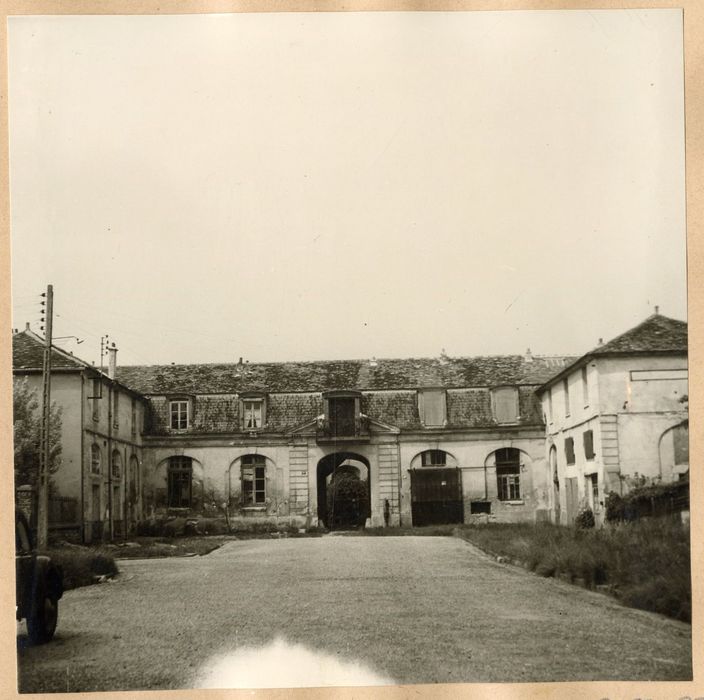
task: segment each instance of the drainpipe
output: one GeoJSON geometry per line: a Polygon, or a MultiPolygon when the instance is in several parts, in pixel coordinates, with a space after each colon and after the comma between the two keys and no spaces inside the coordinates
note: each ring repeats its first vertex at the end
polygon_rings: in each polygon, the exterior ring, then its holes
{"type": "Polygon", "coordinates": [[[111,542],[114,536],[112,478],[112,423],[113,387],[111,386],[108,391],[108,450],[107,448],[108,457],[107,461],[108,465],[108,499],[109,519],[108,521],[109,535],[111,542]]]}
{"type": "Polygon", "coordinates": [[[85,395],[85,377],[84,372],[81,372],[81,411],[80,415],[81,435],[80,458],[81,489],[80,498],[80,513],[81,543],[85,544],[85,488],[85,404],[86,400],[85,395]]]}

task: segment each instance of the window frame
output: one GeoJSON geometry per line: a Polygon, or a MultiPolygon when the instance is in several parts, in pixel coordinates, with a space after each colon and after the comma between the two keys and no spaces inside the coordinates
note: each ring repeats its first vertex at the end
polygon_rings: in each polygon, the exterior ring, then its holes
{"type": "Polygon", "coordinates": [[[443,387],[424,387],[417,389],[417,403],[420,422],[423,427],[428,428],[442,428],[446,426],[448,421],[447,408],[447,390],[443,387]],[[427,422],[426,417],[426,403],[431,396],[436,397],[439,402],[437,407],[440,418],[439,422],[427,422]]]}
{"type": "Polygon", "coordinates": [[[183,455],[169,457],[167,468],[167,508],[191,508],[193,504],[193,459],[183,455]],[[174,504],[172,497],[176,492],[176,485],[183,482],[188,482],[188,501],[187,505],[183,505],[181,497],[182,493],[181,489],[178,490],[179,496],[179,504],[174,504]]]}
{"type": "Polygon", "coordinates": [[[91,443],[91,474],[96,476],[100,476],[101,472],[102,452],[100,446],[96,443],[91,443]]]}
{"type": "Polygon", "coordinates": [[[449,462],[447,458],[448,454],[446,451],[438,449],[432,449],[421,452],[421,467],[432,468],[443,468],[448,466],[449,462]],[[443,461],[434,461],[435,458],[439,458],[443,461]]]}
{"type": "Polygon", "coordinates": [[[497,488],[497,499],[502,502],[515,502],[522,501],[521,490],[522,492],[521,477],[522,466],[521,457],[521,451],[517,448],[508,447],[495,450],[494,454],[497,488]],[[506,454],[505,459],[500,459],[502,451],[506,454]],[[509,454],[515,455],[515,459],[510,459],[509,454]]]}
{"type": "Polygon", "coordinates": [[[363,432],[364,428],[361,411],[361,402],[362,396],[361,392],[352,390],[339,390],[326,392],[322,394],[324,406],[324,419],[325,431],[330,437],[339,438],[346,438],[357,437],[363,432]],[[351,433],[344,433],[336,431],[337,425],[337,421],[333,420],[333,405],[339,401],[353,401],[353,424],[351,433]]]}
{"type": "Polygon", "coordinates": [[[190,428],[191,418],[191,413],[190,400],[186,398],[169,398],[169,426],[171,431],[176,432],[182,432],[186,431],[190,428]],[[176,421],[177,425],[174,425],[174,420],[175,416],[174,411],[174,406],[180,406],[185,404],[185,426],[181,426],[180,423],[184,422],[179,408],[176,413],[176,421]]]}
{"type": "Polygon", "coordinates": [[[267,395],[258,392],[256,393],[244,393],[239,395],[239,402],[241,429],[246,432],[255,432],[263,430],[266,426],[266,409],[267,395]],[[247,426],[247,404],[255,405],[259,404],[259,425],[255,426],[247,426]]]}
{"type": "Polygon", "coordinates": [[[122,479],[122,456],[119,451],[116,449],[112,451],[110,466],[112,479],[122,479]]]}
{"type": "Polygon", "coordinates": [[[255,454],[243,455],[240,459],[240,479],[241,483],[240,496],[241,506],[244,508],[250,508],[265,507],[267,496],[266,459],[263,455],[255,454]],[[251,487],[246,489],[244,484],[251,484],[251,487]]]}

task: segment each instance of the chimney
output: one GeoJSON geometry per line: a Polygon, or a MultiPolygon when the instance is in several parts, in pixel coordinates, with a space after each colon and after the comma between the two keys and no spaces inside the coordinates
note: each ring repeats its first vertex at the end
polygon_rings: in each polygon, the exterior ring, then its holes
{"type": "Polygon", "coordinates": [[[659,306],[657,305],[654,306],[654,311],[655,315],[658,315],[659,313],[659,306]]]}
{"type": "Polygon", "coordinates": [[[25,329],[26,331],[30,331],[30,323],[28,322],[26,322],[25,329]]]}
{"type": "Polygon", "coordinates": [[[603,344],[603,338],[600,337],[598,340],[598,346],[602,346],[603,344]]]}
{"type": "Polygon", "coordinates": [[[527,348],[524,358],[525,362],[531,362],[533,361],[533,357],[530,348],[527,348]]]}
{"type": "Polygon", "coordinates": [[[108,375],[110,379],[115,379],[116,371],[116,360],[117,350],[114,341],[108,349],[108,354],[109,358],[108,363],[108,375]]]}

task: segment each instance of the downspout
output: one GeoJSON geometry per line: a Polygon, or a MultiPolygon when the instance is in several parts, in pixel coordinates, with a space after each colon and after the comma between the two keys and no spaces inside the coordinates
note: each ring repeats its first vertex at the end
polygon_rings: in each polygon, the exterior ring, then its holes
{"type": "Polygon", "coordinates": [[[85,400],[85,377],[84,372],[81,372],[81,410],[80,417],[81,431],[80,435],[81,439],[80,458],[81,489],[80,493],[81,515],[80,519],[81,537],[81,543],[85,544],[85,460],[85,400]]]}
{"type": "Polygon", "coordinates": [[[108,522],[109,532],[109,537],[112,542],[114,535],[113,498],[112,487],[112,419],[113,387],[110,385],[108,393],[108,456],[107,462],[108,470],[108,500],[109,518],[108,522]]]}
{"type": "Polygon", "coordinates": [[[397,461],[398,469],[398,507],[399,527],[403,526],[402,525],[402,468],[400,456],[400,446],[397,441],[397,453],[398,457],[397,461]]]}

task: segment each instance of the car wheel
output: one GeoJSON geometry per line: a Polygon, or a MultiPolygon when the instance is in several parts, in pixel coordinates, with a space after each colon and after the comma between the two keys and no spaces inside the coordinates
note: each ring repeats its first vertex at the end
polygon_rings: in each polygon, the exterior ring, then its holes
{"type": "Polygon", "coordinates": [[[53,598],[48,594],[44,594],[42,598],[38,603],[35,610],[27,619],[28,635],[32,643],[37,644],[47,643],[53,636],[56,629],[58,618],[58,601],[53,598]]]}

